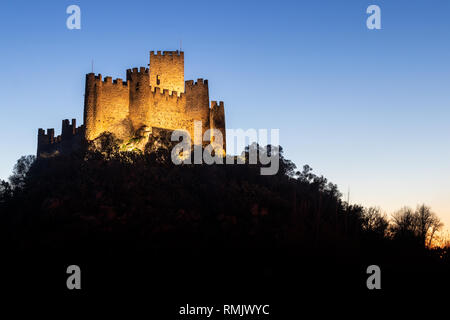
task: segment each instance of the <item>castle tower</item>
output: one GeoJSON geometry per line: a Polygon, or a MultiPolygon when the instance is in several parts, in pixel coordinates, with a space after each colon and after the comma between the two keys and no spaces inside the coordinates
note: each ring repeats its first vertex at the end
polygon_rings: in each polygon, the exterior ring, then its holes
{"type": "MultiPolygon", "coordinates": [[[[211,101],[210,118],[210,125],[211,129],[220,131],[222,135],[222,145],[224,150],[226,150],[226,133],[224,105],[224,104],[221,100],[218,104],[216,101],[211,101]]],[[[211,140],[212,142],[216,141],[215,133],[214,130],[211,134],[211,140]]]]}
{"type": "Polygon", "coordinates": [[[184,52],[176,50],[178,51],[163,51],[162,55],[160,50],[156,53],[153,51],[150,52],[150,61],[149,65],[150,73],[150,86],[160,88],[161,90],[165,89],[169,90],[170,95],[174,91],[176,91],[178,95],[185,92],[184,83],[184,52]]]}
{"type": "Polygon", "coordinates": [[[142,67],[127,70],[127,80],[130,84],[129,95],[129,117],[132,123],[134,130],[138,130],[142,126],[149,123],[145,120],[148,120],[151,109],[150,102],[150,98],[151,92],[149,82],[149,69],[142,67]]]}
{"type": "MultiPolygon", "coordinates": [[[[202,121],[202,133],[206,132],[210,127],[210,118],[209,97],[208,80],[204,80],[200,78],[195,83],[192,79],[185,82],[185,86],[186,100],[187,111],[193,119],[195,121],[202,121]]],[[[200,138],[202,140],[203,133],[200,138]]],[[[195,140],[192,136],[191,138],[195,140]]]]}

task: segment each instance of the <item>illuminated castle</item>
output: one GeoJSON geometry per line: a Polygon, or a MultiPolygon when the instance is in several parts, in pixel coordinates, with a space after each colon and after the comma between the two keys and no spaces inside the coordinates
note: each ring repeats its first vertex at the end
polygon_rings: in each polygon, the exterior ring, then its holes
{"type": "MultiPolygon", "coordinates": [[[[38,136],[38,157],[71,152],[83,141],[93,141],[105,133],[111,133],[119,140],[125,142],[138,136],[147,138],[162,131],[184,130],[189,133],[193,143],[201,144],[203,135],[208,129],[218,129],[223,135],[223,149],[225,149],[225,119],[223,102],[209,101],[208,81],[201,79],[184,81],[184,52],[176,51],[150,52],[150,59],[149,68],[144,67],[128,69],[126,75],[126,82],[119,78],[114,80],[110,77],[105,77],[102,81],[102,75],[91,73],[86,75],[84,111],[84,124],[77,128],[75,118],[70,124],[69,120],[63,120],[61,136],[54,137],[54,129],[39,129],[38,136]],[[194,121],[197,127],[194,137],[194,121]]],[[[214,140],[214,132],[209,139],[214,140]]]]}

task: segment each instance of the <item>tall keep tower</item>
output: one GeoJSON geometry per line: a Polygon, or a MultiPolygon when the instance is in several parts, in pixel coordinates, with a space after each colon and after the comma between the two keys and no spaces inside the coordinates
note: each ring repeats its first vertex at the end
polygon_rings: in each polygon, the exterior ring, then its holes
{"type": "Polygon", "coordinates": [[[149,65],[150,71],[150,86],[155,87],[159,87],[161,90],[168,89],[170,94],[174,91],[176,91],[178,95],[185,92],[184,75],[184,52],[176,51],[163,51],[162,55],[160,50],[156,52],[152,51],[150,53],[150,61],[149,65]]]}

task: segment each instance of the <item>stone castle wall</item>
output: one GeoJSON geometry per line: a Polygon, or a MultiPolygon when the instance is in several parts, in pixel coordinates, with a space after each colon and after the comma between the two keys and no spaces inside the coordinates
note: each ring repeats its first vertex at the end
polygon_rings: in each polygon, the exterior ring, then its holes
{"type": "Polygon", "coordinates": [[[101,73],[97,76],[90,72],[86,77],[85,101],[84,122],[86,126],[86,136],[87,140],[92,140],[99,136],[103,131],[114,132],[118,137],[123,138],[130,134],[128,115],[129,117],[129,84],[119,79],[112,81],[112,77],[107,77],[102,81],[101,73]]]}
{"type": "Polygon", "coordinates": [[[70,124],[68,119],[62,120],[62,132],[60,136],[55,136],[55,129],[47,129],[47,133],[42,127],[38,131],[38,141],[37,156],[41,158],[44,157],[51,157],[60,154],[68,154],[79,149],[85,140],[85,130],[84,126],[77,127],[75,118],[70,124]]]}

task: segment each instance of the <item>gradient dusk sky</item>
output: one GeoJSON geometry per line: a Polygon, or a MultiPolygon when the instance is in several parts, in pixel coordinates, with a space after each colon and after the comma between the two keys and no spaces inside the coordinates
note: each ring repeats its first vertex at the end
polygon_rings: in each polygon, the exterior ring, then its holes
{"type": "Polygon", "coordinates": [[[337,185],[344,194],[350,188],[350,202],[369,206],[379,206],[389,214],[405,205],[414,207],[419,203],[427,203],[450,227],[450,0],[373,1],[244,1],[170,1],[2,1],[0,5],[0,28],[1,40],[0,63],[0,132],[1,136],[0,179],[7,179],[17,159],[23,155],[36,153],[37,128],[53,128],[60,134],[62,119],[75,118],[82,123],[85,74],[91,71],[91,61],[94,60],[94,72],[124,79],[126,68],[148,66],[149,50],[178,50],[182,39],[182,48],[185,53],[185,79],[209,79],[210,99],[225,101],[227,128],[280,128],[280,141],[288,159],[293,160],[300,169],[305,163],[337,185]],[[368,30],[366,26],[366,9],[371,3],[381,7],[382,30],[368,30]],[[66,25],[66,9],[71,3],[81,7],[81,30],[67,30],[66,25]]]}

